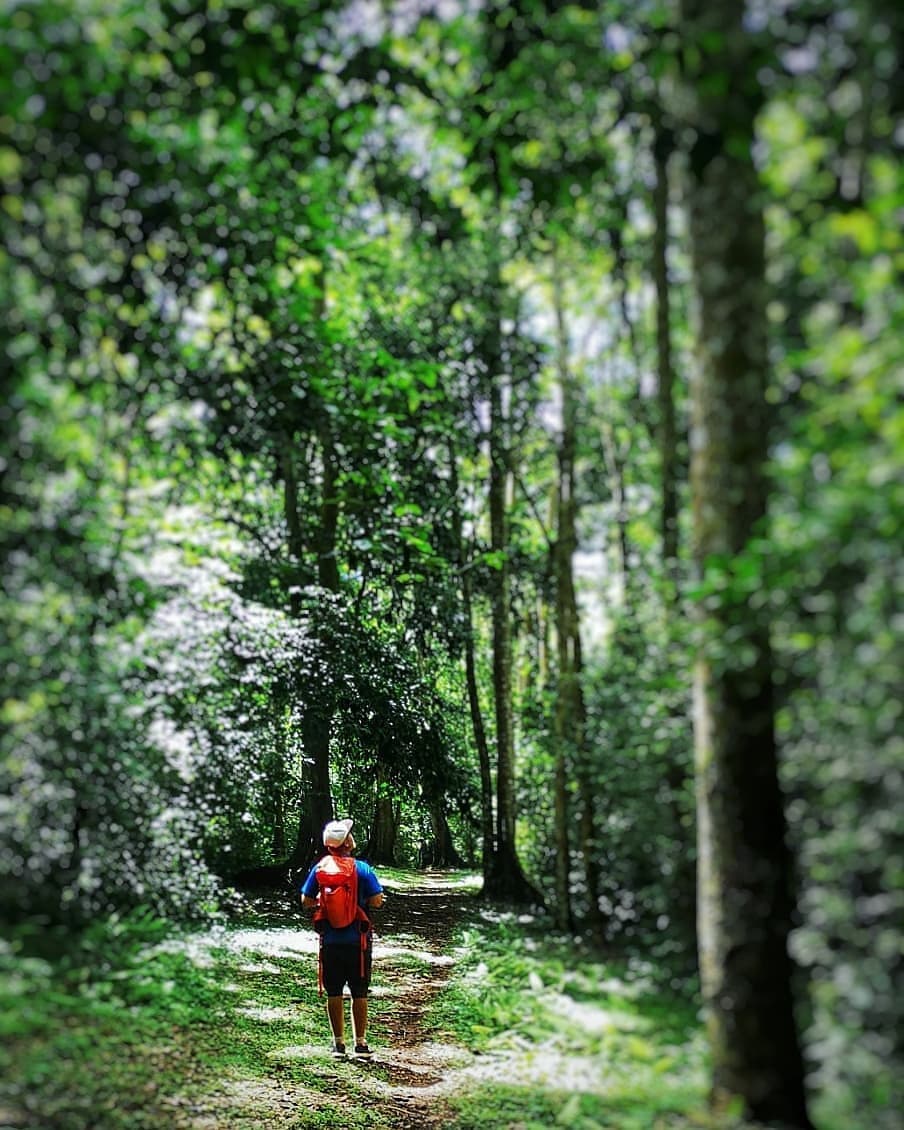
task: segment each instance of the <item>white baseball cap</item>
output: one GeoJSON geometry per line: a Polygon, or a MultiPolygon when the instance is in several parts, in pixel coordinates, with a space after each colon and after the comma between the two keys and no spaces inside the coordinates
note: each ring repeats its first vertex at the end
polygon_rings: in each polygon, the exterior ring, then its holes
{"type": "Polygon", "coordinates": [[[323,830],[323,842],[326,847],[339,847],[343,844],[350,834],[353,823],[353,819],[344,819],[342,820],[335,820],[326,824],[323,830]]]}

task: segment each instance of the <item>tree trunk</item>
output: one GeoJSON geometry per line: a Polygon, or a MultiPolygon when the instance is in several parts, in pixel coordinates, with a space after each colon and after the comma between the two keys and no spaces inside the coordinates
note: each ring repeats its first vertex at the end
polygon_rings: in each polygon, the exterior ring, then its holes
{"type": "MultiPolygon", "coordinates": [[[[713,1097],[718,1106],[741,1099],[746,1116],[807,1128],[802,1059],[794,1016],[788,939],[792,922],[790,863],[775,744],[769,627],[748,601],[746,586],[737,577],[699,610],[707,632],[695,669],[695,734],[698,816],[698,926],[701,979],[713,1060],[713,1097]]],[[[700,367],[694,383],[691,476],[696,564],[701,571],[727,567],[750,547],[766,513],[767,485],[764,468],[767,450],[764,228],[760,188],[751,152],[758,93],[741,7],[726,1],[682,0],[685,34],[698,46],[695,139],[689,155],[690,228],[699,320],[700,367]]]]}
{"type": "Polygon", "coordinates": [[[574,495],[577,405],[573,378],[569,367],[567,330],[565,321],[563,287],[557,248],[553,249],[553,295],[556,324],[556,359],[561,402],[562,424],[557,456],[558,466],[556,501],[556,538],[553,549],[555,589],[555,613],[557,650],[556,695],[553,724],[555,745],[554,793],[555,843],[555,915],[559,930],[572,931],[574,925],[571,894],[571,850],[576,838],[570,825],[569,790],[571,771],[578,752],[575,745],[578,699],[581,695],[575,663],[575,642],[578,630],[572,568],[576,540],[574,495]]]}
{"type": "Polygon", "coordinates": [[[285,793],[286,773],[286,702],[278,693],[274,701],[273,751],[266,763],[266,786],[270,810],[271,836],[271,849],[274,860],[282,862],[286,860],[288,849],[286,833],[286,797],[285,793]]]}
{"type": "Polygon", "coordinates": [[[295,584],[290,587],[289,600],[291,614],[295,617],[299,615],[301,608],[299,588],[302,576],[302,568],[305,551],[304,541],[299,515],[299,501],[298,482],[294,451],[295,445],[295,433],[290,431],[282,437],[282,449],[279,456],[280,472],[283,483],[283,508],[287,531],[287,546],[291,563],[290,577],[294,575],[295,584]]]}
{"type": "MultiPolygon", "coordinates": [[[[292,867],[300,869],[316,859],[322,848],[320,835],[323,825],[333,817],[329,770],[332,711],[328,703],[314,699],[306,704],[302,726],[302,741],[304,753],[301,776],[300,813],[298,836],[290,861],[292,867]]],[[[335,543],[338,509],[335,497],[335,461],[329,434],[325,432],[322,442],[321,511],[316,547],[319,584],[333,593],[339,591],[339,577],[335,554],[335,543]]],[[[291,537],[293,528],[298,526],[298,501],[295,475],[287,473],[292,458],[289,452],[284,459],[284,477],[288,527],[291,537]],[[295,507],[293,518],[289,507],[295,507]]],[[[293,603],[293,609],[297,614],[298,606],[293,603]]],[[[295,547],[290,544],[294,555],[295,547]]]]}
{"type": "Polygon", "coordinates": [[[314,862],[323,853],[322,832],[323,826],[333,818],[333,811],[329,775],[329,740],[330,720],[322,710],[310,709],[305,712],[302,722],[302,741],[304,752],[301,770],[301,790],[300,818],[296,844],[289,862],[292,869],[302,869],[314,862]]]}
{"type": "Polygon", "coordinates": [[[382,766],[378,766],[373,824],[368,846],[368,855],[371,863],[395,866],[396,862],[395,853],[398,830],[397,813],[393,803],[393,797],[382,766]]]}
{"type": "Polygon", "coordinates": [[[316,544],[318,584],[332,593],[340,592],[340,580],[336,550],[339,509],[337,493],[337,458],[334,439],[327,419],[318,430],[322,461],[322,475],[320,511],[316,544]]]}
{"type": "Polygon", "coordinates": [[[628,522],[628,512],[624,473],[623,461],[617,447],[612,429],[608,423],[604,423],[602,429],[602,445],[615,511],[618,553],[623,603],[628,603],[630,586],[629,569],[629,546],[627,530],[628,522]]]}
{"type": "Polygon", "coordinates": [[[473,734],[478,757],[481,791],[482,864],[484,884],[487,882],[495,855],[495,838],[493,804],[493,788],[490,755],[479,697],[475,657],[471,569],[472,563],[465,552],[462,516],[458,493],[459,484],[456,452],[451,444],[449,449],[454,505],[453,520],[457,550],[464,623],[464,649],[466,684],[473,734]]]}
{"type": "MultiPolygon", "coordinates": [[[[288,865],[297,870],[306,868],[318,857],[322,849],[321,833],[323,825],[332,818],[332,803],[329,779],[329,720],[322,717],[322,711],[313,703],[306,706],[302,724],[302,742],[304,753],[301,768],[299,823],[296,841],[288,865]]],[[[288,533],[288,546],[290,555],[299,571],[305,550],[300,523],[298,481],[293,452],[293,440],[290,434],[285,441],[281,455],[281,471],[284,489],[284,509],[288,533]]],[[[300,595],[294,591],[290,596],[290,609],[296,617],[301,611],[300,595]]]]}
{"type": "Polygon", "coordinates": [[[537,896],[523,874],[516,850],[516,828],[513,706],[512,701],[512,638],[510,596],[510,568],[506,504],[509,473],[507,441],[502,392],[503,370],[500,298],[501,284],[497,261],[491,283],[496,308],[491,313],[485,356],[489,386],[489,448],[490,470],[489,497],[491,544],[495,565],[492,574],[493,680],[495,707],[497,766],[496,783],[496,826],[495,849],[484,893],[488,896],[515,902],[534,903],[537,896]]]}
{"type": "Polygon", "coordinates": [[[655,224],[653,242],[653,276],[656,294],[656,322],[658,378],[659,444],[661,467],[661,539],[663,559],[667,574],[677,578],[678,537],[677,483],[677,443],[673,385],[674,381],[671,351],[670,301],[667,256],[668,240],[668,211],[669,195],[668,164],[673,142],[669,133],[660,127],[657,131],[653,149],[656,175],[653,197],[655,224]]]}
{"type": "Polygon", "coordinates": [[[604,940],[607,921],[599,905],[599,853],[596,834],[596,804],[597,790],[591,770],[593,758],[585,743],[586,723],[586,712],[581,680],[583,660],[576,595],[573,582],[568,595],[572,606],[571,621],[574,626],[573,645],[574,678],[573,693],[575,766],[579,795],[580,813],[580,847],[588,902],[587,923],[592,939],[600,946],[604,940]]]}
{"type": "MultiPolygon", "coordinates": [[[[314,698],[306,707],[302,728],[304,759],[302,772],[301,813],[298,837],[291,862],[296,867],[317,857],[322,849],[321,832],[323,824],[333,818],[333,811],[329,772],[330,762],[330,736],[333,714],[331,703],[314,698]]],[[[340,592],[340,580],[336,550],[339,509],[337,493],[337,457],[329,417],[324,413],[317,430],[321,458],[319,519],[314,547],[316,557],[318,585],[332,593],[340,592]]],[[[315,314],[318,322],[323,322],[327,313],[327,263],[325,253],[315,314]]],[[[294,521],[298,522],[297,497],[294,521]]]]}
{"type": "Polygon", "coordinates": [[[495,856],[495,838],[493,804],[493,788],[490,755],[479,699],[475,660],[471,581],[470,574],[466,566],[462,576],[462,594],[465,619],[465,659],[467,691],[475,743],[478,755],[481,789],[481,823],[483,842],[483,878],[486,883],[492,860],[495,856]]]}
{"type": "Polygon", "coordinates": [[[429,804],[432,833],[433,835],[432,864],[440,868],[461,868],[465,863],[455,848],[451,833],[443,806],[442,798],[435,798],[429,804]]]}

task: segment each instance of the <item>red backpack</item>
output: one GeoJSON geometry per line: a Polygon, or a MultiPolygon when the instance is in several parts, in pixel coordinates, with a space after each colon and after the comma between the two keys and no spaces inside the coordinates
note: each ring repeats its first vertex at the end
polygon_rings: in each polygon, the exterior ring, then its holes
{"type": "Polygon", "coordinates": [[[313,925],[320,935],[321,946],[318,973],[319,991],[323,993],[322,958],[323,933],[327,924],[331,927],[341,929],[357,923],[360,936],[360,970],[363,977],[365,969],[365,955],[370,927],[370,920],[358,902],[358,876],[354,857],[327,854],[319,862],[315,870],[315,876],[318,886],[318,904],[313,917],[313,925]]]}
{"type": "Polygon", "coordinates": [[[355,860],[351,857],[344,857],[328,854],[319,861],[314,874],[318,885],[318,906],[314,916],[315,927],[322,927],[325,922],[337,929],[345,928],[361,917],[367,917],[358,904],[358,878],[355,860]]]}

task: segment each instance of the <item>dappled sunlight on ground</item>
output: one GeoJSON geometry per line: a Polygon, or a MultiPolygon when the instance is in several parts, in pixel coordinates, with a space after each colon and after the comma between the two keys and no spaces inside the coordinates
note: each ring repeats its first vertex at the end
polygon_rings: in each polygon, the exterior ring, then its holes
{"type": "Polygon", "coordinates": [[[172,1114],[171,1130],[223,1130],[228,1127],[238,1130],[258,1130],[263,1126],[271,1127],[292,1122],[300,1109],[317,1110],[332,1104],[322,1093],[299,1084],[288,1085],[275,1079],[223,1079],[217,1093],[206,1096],[203,1102],[193,1101],[175,1097],[166,1102],[172,1114]]]}
{"type": "Polygon", "coordinates": [[[448,955],[437,954],[424,949],[415,949],[406,944],[405,936],[394,935],[394,944],[389,944],[379,938],[375,939],[374,955],[376,960],[380,958],[388,960],[399,957],[407,959],[415,959],[420,963],[427,965],[453,965],[455,959],[448,955]]]}
{"type": "Polygon", "coordinates": [[[236,1013],[264,1023],[284,1021],[291,1022],[295,1020],[297,1013],[295,1008],[282,1007],[241,1006],[234,1009],[236,1013]]]}
{"type": "MultiPolygon", "coordinates": [[[[471,891],[476,894],[482,888],[482,878],[478,872],[450,872],[434,870],[429,870],[417,873],[416,887],[419,892],[439,891],[445,893],[453,890],[459,893],[471,891]]],[[[382,886],[389,891],[402,890],[411,890],[411,872],[398,875],[391,869],[381,868],[379,872],[382,886]]]]}
{"type": "Polygon", "coordinates": [[[544,1005],[548,1011],[574,1023],[586,1034],[597,1035],[618,1031],[636,1031],[648,1030],[651,1026],[651,1022],[634,1014],[619,1010],[610,1010],[594,1004],[576,1000],[564,994],[549,992],[544,995],[544,1005]]]}
{"type": "Polygon", "coordinates": [[[268,974],[279,975],[281,971],[279,967],[271,963],[249,963],[238,966],[241,973],[254,974],[268,974]]]}
{"type": "MultiPolygon", "coordinates": [[[[447,951],[450,915],[456,898],[467,897],[467,882],[453,895],[447,878],[427,876],[416,894],[401,884],[390,895],[385,913],[379,915],[374,949],[375,967],[371,1034],[372,1058],[333,1059],[325,1020],[322,1042],[288,1042],[268,1052],[270,1062],[316,1071],[332,1091],[351,1086],[394,1115],[393,1126],[441,1127],[444,1101],[486,1085],[577,1094],[622,1095],[653,1078],[666,1084],[679,1055],[643,1044],[653,1022],[633,1012],[628,1002],[643,993],[643,978],[616,979],[603,964],[563,970],[557,987],[546,985],[533,973],[530,988],[541,996],[553,1033],[544,1039],[508,1032],[499,1035],[483,1054],[431,1039],[424,1022],[430,1003],[444,987],[462,954],[447,951]],[[578,998],[592,994],[593,999],[574,999],[564,987],[571,986],[578,998]],[[633,1040],[632,1055],[625,1054],[628,1042],[633,1040]],[[652,1062],[638,1064],[637,1055],[652,1062]],[[619,1010],[618,1000],[629,1006],[619,1010]]],[[[269,958],[309,958],[316,954],[317,938],[311,931],[273,929],[241,929],[211,938],[211,945],[238,950],[246,955],[248,972],[273,972],[269,958]]],[[[262,1023],[293,1020],[292,1008],[247,1006],[237,1011],[262,1023]]],[[[479,918],[518,923],[531,917],[481,910],[479,918]]],[[[480,982],[488,971],[482,962],[465,980],[480,982]]],[[[687,1063],[681,1069],[687,1082],[687,1063]]]]}
{"type": "MultiPolygon", "coordinates": [[[[318,937],[310,930],[301,925],[298,929],[280,928],[249,928],[227,929],[216,927],[203,933],[169,939],[144,950],[146,958],[161,953],[183,954],[199,967],[210,967],[217,961],[217,950],[238,953],[246,952],[259,958],[300,958],[318,952],[318,937]]],[[[279,967],[267,966],[253,960],[247,971],[254,972],[279,972],[279,967]]]]}
{"type": "MultiPolygon", "coordinates": [[[[367,1112],[388,1130],[441,1130],[455,1124],[455,1111],[466,1096],[501,1090],[514,1103],[535,1101],[538,1095],[595,1096],[613,1104],[640,1101],[651,1093],[705,1085],[701,1045],[668,1048],[658,1041],[655,1020],[642,1014],[643,970],[633,970],[625,980],[612,976],[612,967],[600,962],[512,965],[512,987],[536,1007],[537,1029],[501,1031],[480,1051],[446,1043],[447,1034],[431,1028],[431,1010],[458,968],[458,981],[480,997],[501,991],[485,960],[465,972],[471,943],[450,949],[455,926],[468,904],[479,918],[520,925],[523,917],[475,908],[467,878],[450,891],[450,877],[437,873],[416,889],[400,883],[377,918],[369,1038],[373,1056],[335,1058],[315,972],[319,939],[307,923],[287,928],[281,918],[270,918],[271,925],[214,930],[165,945],[205,967],[230,954],[232,977],[243,983],[219,985],[237,994],[232,1013],[273,1033],[262,1055],[259,1078],[234,1079],[230,1073],[192,1106],[173,1099],[173,1130],[274,1130],[285,1125],[326,1125],[334,1115],[342,1126],[367,1112]]],[[[346,1041],[351,1045],[350,1010],[346,992],[346,1041]]]]}

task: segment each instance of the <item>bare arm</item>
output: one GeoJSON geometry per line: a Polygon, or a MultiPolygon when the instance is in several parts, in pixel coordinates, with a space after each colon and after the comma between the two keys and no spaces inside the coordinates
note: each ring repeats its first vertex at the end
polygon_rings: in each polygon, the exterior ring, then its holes
{"type": "Polygon", "coordinates": [[[384,899],[384,892],[379,892],[379,893],[370,897],[367,901],[367,906],[373,909],[378,909],[382,906],[384,899]]]}

